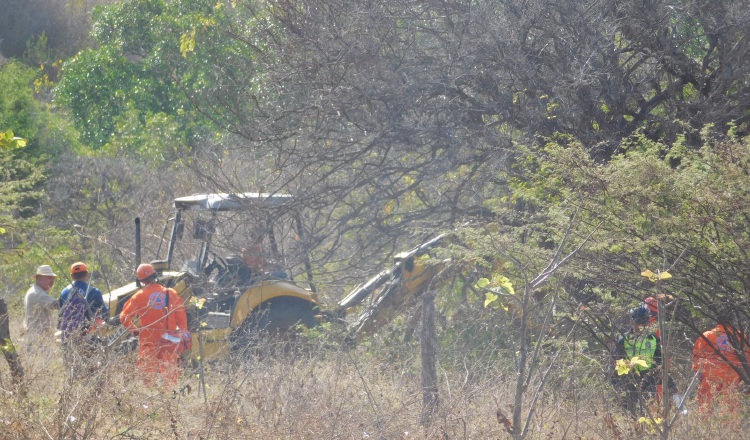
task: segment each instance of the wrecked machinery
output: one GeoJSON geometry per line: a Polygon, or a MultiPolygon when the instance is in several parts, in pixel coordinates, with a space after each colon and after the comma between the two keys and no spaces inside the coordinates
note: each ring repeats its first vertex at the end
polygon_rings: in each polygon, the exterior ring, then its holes
{"type": "MultiPolygon", "coordinates": [[[[442,235],[397,256],[391,266],[355,289],[335,306],[320,304],[313,278],[311,264],[305,248],[305,230],[291,194],[238,193],[234,194],[203,194],[177,198],[166,222],[152,263],[161,283],[176,290],[187,306],[189,329],[194,336],[192,352],[183,353],[187,359],[228,357],[241,352],[257,343],[257,338],[289,338],[300,324],[310,328],[331,317],[344,317],[354,310],[363,310],[347,324],[350,338],[355,339],[370,334],[391,320],[400,307],[435,283],[447,263],[428,258],[428,252],[442,240],[442,235]]],[[[104,297],[110,308],[111,321],[116,321],[125,303],[139,288],[136,281],[114,290],[104,297]]],[[[136,265],[141,261],[140,222],[136,220],[136,265]]],[[[111,331],[112,345],[127,335],[121,327],[118,332],[111,331]]]]}

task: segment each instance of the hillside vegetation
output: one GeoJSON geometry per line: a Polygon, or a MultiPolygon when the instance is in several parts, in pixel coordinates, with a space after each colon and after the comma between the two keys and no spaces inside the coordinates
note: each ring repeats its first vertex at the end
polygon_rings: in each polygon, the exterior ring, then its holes
{"type": "MultiPolygon", "coordinates": [[[[627,329],[627,311],[652,295],[675,300],[662,330],[670,373],[683,392],[693,378],[691,352],[694,341],[722,314],[738,329],[750,330],[750,107],[750,1],[638,0],[471,1],[337,0],[122,0],[118,1],[7,1],[0,22],[0,274],[29,394],[20,393],[7,368],[0,368],[0,432],[4,438],[640,438],[648,433],[666,438],[744,437],[747,408],[729,419],[701,417],[691,399],[688,416],[662,421],[655,410],[634,423],[620,407],[607,377],[614,366],[609,354],[618,336],[627,329]],[[132,280],[135,262],[133,219],[143,219],[143,260],[155,257],[174,198],[197,193],[250,191],[294,194],[308,235],[304,243],[323,300],[332,304],[390,263],[395,254],[444,232],[452,239],[437,255],[450,260],[456,277],[434,293],[437,390],[425,401],[420,324],[427,302],[409,307],[360,347],[346,349],[327,329],[312,329],[297,354],[277,353],[240,364],[210,364],[204,394],[193,371],[186,372],[176,393],[141,386],[129,358],[107,357],[92,378],[66,376],[55,344],[38,353],[26,351],[21,334],[23,295],[38,264],[50,264],[61,275],[73,261],[86,261],[94,270],[93,283],[105,293],[132,280]]],[[[745,358],[741,378],[750,385],[750,366],[745,358]]]]}

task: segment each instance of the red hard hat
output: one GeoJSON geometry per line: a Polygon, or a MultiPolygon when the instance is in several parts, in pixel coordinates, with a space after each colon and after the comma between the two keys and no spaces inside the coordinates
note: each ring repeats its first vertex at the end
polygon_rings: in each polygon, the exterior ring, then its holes
{"type": "Polygon", "coordinates": [[[77,262],[72,265],[71,264],[70,272],[71,274],[75,274],[88,272],[87,267],[84,262],[77,262]]]}
{"type": "Polygon", "coordinates": [[[658,312],[658,303],[657,299],[651,296],[648,296],[644,301],[648,308],[651,312],[653,314],[657,314],[658,312]]]}
{"type": "Polygon", "coordinates": [[[144,263],[139,265],[136,271],[136,276],[139,281],[143,281],[147,279],[152,276],[156,275],[156,271],[152,265],[148,263],[144,263]]]}

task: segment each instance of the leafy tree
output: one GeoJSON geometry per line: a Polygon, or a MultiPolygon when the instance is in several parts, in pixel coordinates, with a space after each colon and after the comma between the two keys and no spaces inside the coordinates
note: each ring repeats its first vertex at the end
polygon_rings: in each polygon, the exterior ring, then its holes
{"type": "Polygon", "coordinates": [[[68,106],[75,121],[81,132],[82,141],[95,148],[101,146],[115,130],[115,121],[112,115],[125,110],[128,98],[122,88],[129,89],[131,81],[138,81],[139,74],[125,58],[120,56],[109,46],[95,51],[87,49],[77,55],[65,65],[63,78],[57,88],[56,92],[61,104],[68,106]],[[79,82],[95,83],[91,88],[84,89],[79,82]]]}
{"type": "MultiPolygon", "coordinates": [[[[82,127],[82,139],[96,149],[124,153],[153,153],[153,144],[148,147],[150,136],[138,135],[139,131],[154,133],[160,131],[165,121],[170,127],[165,131],[182,133],[178,138],[165,133],[159,141],[167,145],[165,149],[156,153],[156,157],[175,155],[171,149],[188,150],[198,141],[197,136],[211,129],[213,119],[220,123],[221,113],[211,106],[213,101],[223,99],[218,95],[227,87],[216,74],[228,57],[250,58],[233,41],[221,39],[222,11],[221,4],[205,1],[179,2],[159,0],[126,1],[95,9],[92,37],[98,44],[97,48],[83,51],[65,64],[63,77],[56,91],[60,99],[70,110],[77,124],[82,127]],[[196,112],[192,104],[201,101],[203,114],[196,112]]],[[[232,75],[249,75],[246,70],[232,75]]]]}
{"type": "MultiPolygon", "coordinates": [[[[232,132],[234,170],[259,159],[278,172],[267,173],[261,187],[294,192],[320,217],[312,219],[314,234],[333,252],[341,242],[354,248],[340,250],[350,255],[372,255],[363,248],[378,251],[389,248],[408,231],[428,231],[476,220],[485,221],[495,206],[527,203],[523,198],[509,199],[508,181],[525,178],[525,171],[517,163],[519,144],[532,145],[558,133],[569,133],[585,146],[587,156],[607,161],[619,150],[621,141],[638,132],[647,139],[675,140],[685,131],[683,145],[696,148],[699,129],[709,123],[720,133],[732,119],[742,123],[748,100],[742,98],[747,44],[743,21],[735,19],[734,7],[702,8],[690,2],[672,1],[616,3],[598,0],[584,1],[526,2],[522,8],[513,2],[475,2],[455,4],[392,1],[362,2],[313,0],[264,3],[245,1],[221,3],[224,36],[252,56],[227,58],[212,81],[233,85],[232,89],[206,89],[215,99],[193,100],[207,114],[222,115],[221,126],[232,132]],[[712,80],[725,72],[729,90],[712,80]],[[251,16],[266,24],[242,27],[251,16]],[[715,45],[701,32],[711,28],[715,45]],[[242,78],[236,72],[251,72],[242,78]]],[[[206,179],[231,189],[245,187],[244,172],[219,173],[210,167],[201,167],[206,179]]],[[[372,269],[364,260],[349,259],[354,277],[372,269]]],[[[516,224],[535,220],[506,210],[502,221],[516,224]]],[[[226,145],[215,150],[213,157],[225,157],[226,145]]],[[[212,42],[195,39],[195,50],[212,42]]]]}
{"type": "Polygon", "coordinates": [[[0,67],[0,129],[12,128],[16,135],[27,140],[28,144],[27,148],[16,151],[27,159],[44,161],[65,151],[79,148],[79,144],[76,140],[77,134],[65,117],[59,113],[42,99],[38,99],[37,87],[44,87],[40,82],[40,72],[35,71],[19,62],[13,61],[0,67]]]}
{"type": "MultiPolygon", "coordinates": [[[[3,223],[12,224],[12,219],[19,217],[29,217],[35,213],[36,203],[43,197],[39,185],[43,179],[42,171],[32,163],[16,156],[15,152],[9,148],[3,148],[1,152],[4,164],[0,180],[4,183],[0,195],[0,203],[4,206],[3,223]]],[[[19,145],[17,140],[14,145],[19,145]]]]}
{"type": "Polygon", "coordinates": [[[28,269],[29,265],[24,258],[24,253],[18,250],[26,245],[23,237],[29,225],[39,226],[35,219],[35,210],[28,207],[34,205],[42,199],[43,193],[39,188],[44,177],[41,170],[32,163],[19,157],[17,150],[26,148],[26,140],[16,136],[9,130],[0,134],[0,202],[0,246],[3,250],[2,257],[0,264],[4,267],[3,276],[6,282],[6,287],[14,286],[16,291],[18,281],[22,279],[27,280],[28,271],[22,275],[17,272],[19,268],[28,269]]]}
{"type": "Polygon", "coordinates": [[[35,117],[39,107],[38,103],[34,100],[33,91],[31,85],[35,76],[34,72],[30,69],[17,62],[11,62],[4,65],[0,68],[0,126],[7,129],[12,128],[22,136],[28,136],[36,134],[35,117]]]}
{"type": "Polygon", "coordinates": [[[14,129],[2,134],[5,147],[2,151],[6,165],[3,175],[8,186],[5,191],[6,204],[11,200],[13,215],[29,216],[38,211],[38,202],[42,196],[41,185],[43,181],[42,169],[45,161],[50,155],[59,152],[64,146],[64,135],[54,139],[54,135],[64,134],[66,130],[64,121],[45,111],[44,106],[35,99],[32,84],[36,73],[18,62],[10,62],[0,68],[0,130],[14,129]]]}
{"type": "MultiPolygon", "coordinates": [[[[745,329],[750,321],[746,305],[749,298],[746,275],[748,236],[745,226],[748,216],[747,169],[749,149],[747,140],[735,137],[719,140],[706,137],[704,147],[697,151],[688,150],[682,142],[667,145],[639,136],[622,144],[623,152],[605,166],[590,160],[581,144],[570,140],[550,142],[544,150],[545,155],[534,157],[535,169],[541,170],[523,194],[526,199],[538,206],[574,206],[583,218],[581,233],[586,233],[596,226],[592,241],[594,245],[582,251],[576,264],[586,264],[585,271],[579,269],[571,273],[581,279],[587,279],[600,287],[602,295],[589,298],[589,305],[604,301],[621,310],[639,303],[651,293],[649,283],[637,274],[667,272],[673,277],[660,283],[660,291],[675,297],[678,307],[668,312],[687,329],[688,345],[721,316],[728,317],[735,327],[745,329]]],[[[595,313],[599,308],[591,306],[585,320],[598,332],[605,335],[611,332],[613,324],[595,313]]],[[[750,377],[746,368],[742,378],[747,382],[750,377]]]]}
{"type": "Polygon", "coordinates": [[[129,146],[149,152],[148,139],[131,135],[152,121],[170,121],[171,132],[185,132],[184,138],[170,138],[170,143],[196,145],[208,118],[226,139],[211,150],[212,135],[200,137],[208,162],[194,167],[213,188],[245,189],[248,172],[259,160],[265,166],[258,188],[295,192],[319,218],[312,220],[314,235],[334,245],[359,239],[357,254],[376,236],[373,249],[389,249],[404,232],[451,226],[488,214],[487,202],[505,197],[518,142],[529,143],[558,132],[573,134],[597,159],[608,159],[619,147],[619,141],[640,129],[648,138],[673,137],[687,129],[686,144],[693,145],[697,128],[712,122],[722,131],[727,121],[744,117],[744,23],[733,18],[734,7],[703,8],[685,1],[663,0],[640,7],[638,2],[612,4],[603,0],[531,2],[520,8],[512,2],[474,2],[450,6],[434,2],[283,1],[271,3],[251,1],[191,2],[151,0],[122,2],[96,10],[93,36],[100,48],[81,54],[67,65],[59,93],[84,128],[84,138],[98,149],[110,142],[109,150],[123,152],[129,146]],[[724,71],[731,86],[724,88],[711,78],[722,77],[724,71]],[[233,173],[225,173],[226,158],[236,162],[233,173]],[[110,137],[126,126],[128,136],[110,137]]]}
{"type": "Polygon", "coordinates": [[[62,237],[69,237],[56,228],[54,219],[40,216],[48,202],[45,186],[50,163],[59,158],[62,151],[77,148],[73,131],[65,120],[36,98],[34,82],[38,77],[36,72],[18,62],[10,62],[0,67],[0,154],[2,161],[0,168],[0,246],[3,250],[0,262],[6,286],[16,294],[28,281],[28,275],[38,264],[51,264],[50,258],[56,259],[73,245],[73,241],[62,237]]]}

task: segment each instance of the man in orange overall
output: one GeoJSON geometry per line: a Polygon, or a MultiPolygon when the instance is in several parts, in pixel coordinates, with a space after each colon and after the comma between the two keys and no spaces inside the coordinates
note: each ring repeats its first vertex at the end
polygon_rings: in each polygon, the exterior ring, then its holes
{"type": "Polygon", "coordinates": [[[737,370],[743,371],[742,362],[735,347],[744,347],[745,359],[750,358],[750,350],[746,340],[747,336],[731,327],[726,319],[720,317],[716,327],[703,333],[696,341],[693,352],[693,370],[700,373],[700,381],[697,397],[700,409],[710,413],[714,407],[720,405],[727,409],[738,409],[742,382],[737,370]]]}
{"type": "Polygon", "coordinates": [[[180,346],[189,335],[187,331],[187,319],[183,301],[172,288],[166,288],[157,282],[157,273],[152,265],[145,263],[137,268],[136,275],[143,288],[139,290],[126,302],[120,315],[123,326],[139,337],[138,365],[146,376],[147,381],[154,383],[160,374],[164,385],[173,386],[177,384],[181,371],[180,346]]]}

